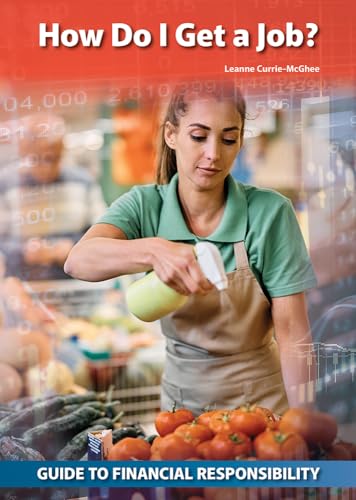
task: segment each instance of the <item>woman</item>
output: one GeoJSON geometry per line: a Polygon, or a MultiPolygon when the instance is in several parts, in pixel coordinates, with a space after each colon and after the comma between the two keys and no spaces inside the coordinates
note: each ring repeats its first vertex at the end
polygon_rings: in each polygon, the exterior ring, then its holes
{"type": "Polygon", "coordinates": [[[72,250],[65,265],[65,271],[77,278],[90,281],[103,280],[124,274],[143,272],[153,269],[161,280],[182,294],[189,295],[189,300],[182,308],[162,320],[162,330],[167,339],[167,358],[162,383],[162,408],[170,408],[173,402],[187,407],[197,414],[209,405],[232,408],[247,402],[264,405],[281,414],[290,405],[300,405],[297,387],[308,380],[305,360],[298,356],[299,344],[310,343],[308,322],[303,291],[316,284],[301,234],[289,201],[278,193],[236,183],[229,174],[234,160],[242,146],[245,115],[245,103],[239,92],[226,93],[226,88],[211,94],[176,93],[169,104],[162,131],[157,184],[136,187],[113,203],[109,210],[72,250]],[[221,251],[229,279],[228,291],[219,293],[204,277],[195,259],[193,244],[206,240],[213,242],[221,251]]]}

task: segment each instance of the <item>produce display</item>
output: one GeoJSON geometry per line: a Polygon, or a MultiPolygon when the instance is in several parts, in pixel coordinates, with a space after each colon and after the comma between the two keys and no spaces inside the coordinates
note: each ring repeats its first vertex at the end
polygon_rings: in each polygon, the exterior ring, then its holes
{"type": "Polygon", "coordinates": [[[102,293],[90,316],[85,317],[73,316],[69,317],[61,311],[61,302],[54,304],[49,299],[49,306],[41,298],[40,292],[35,292],[29,284],[14,277],[6,277],[0,284],[0,301],[4,312],[0,324],[0,372],[3,383],[0,388],[0,403],[5,403],[25,395],[35,397],[44,394],[67,394],[71,392],[73,384],[78,384],[88,390],[105,391],[113,383],[117,389],[159,385],[162,371],[159,352],[163,352],[158,334],[142,323],[126,314],[122,306],[122,296],[116,290],[108,290],[102,293]],[[144,350],[148,355],[141,355],[144,350]]]}
{"type": "Polygon", "coordinates": [[[113,442],[116,443],[126,437],[136,438],[139,436],[144,437],[145,433],[139,424],[123,424],[121,420],[122,414],[119,401],[108,401],[110,393],[87,392],[83,394],[71,394],[63,396],[55,396],[34,398],[26,397],[15,400],[0,406],[0,460],[9,460],[13,461],[26,460],[79,460],[85,457],[87,450],[87,433],[95,430],[113,429],[113,442]]]}
{"type": "Polygon", "coordinates": [[[108,457],[111,460],[188,460],[192,459],[207,460],[318,460],[326,459],[339,460],[356,460],[356,445],[337,440],[337,421],[327,414],[300,408],[291,408],[281,417],[276,417],[270,410],[254,405],[245,405],[233,410],[225,410],[219,409],[205,412],[196,418],[189,410],[183,408],[160,412],[155,419],[155,424],[158,435],[143,444],[142,439],[130,437],[122,440],[113,446],[108,457]]]}

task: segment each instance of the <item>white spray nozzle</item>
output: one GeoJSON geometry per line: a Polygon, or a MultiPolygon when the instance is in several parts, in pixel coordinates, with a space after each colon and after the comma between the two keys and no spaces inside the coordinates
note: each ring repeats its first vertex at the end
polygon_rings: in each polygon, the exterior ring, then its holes
{"type": "Polygon", "coordinates": [[[224,265],[221,255],[217,247],[213,244],[209,242],[200,242],[195,245],[195,250],[197,257],[198,262],[203,272],[206,277],[211,283],[215,285],[218,290],[225,290],[228,286],[228,280],[225,272],[224,265]]]}

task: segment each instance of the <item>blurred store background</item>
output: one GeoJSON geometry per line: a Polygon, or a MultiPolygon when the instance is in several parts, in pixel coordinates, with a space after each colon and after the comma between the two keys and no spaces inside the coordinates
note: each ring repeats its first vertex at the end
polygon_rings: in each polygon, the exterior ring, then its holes
{"type": "MultiPolygon", "coordinates": [[[[112,201],[135,185],[154,182],[155,139],[165,98],[144,100],[131,96],[119,98],[88,100],[86,93],[74,92],[49,93],[40,97],[41,110],[30,101],[16,100],[4,88],[3,109],[12,113],[10,120],[4,111],[0,128],[0,240],[1,264],[0,403],[25,394],[36,396],[47,390],[69,391],[74,384],[80,387],[102,391],[112,388],[128,418],[150,423],[159,407],[160,378],[164,361],[164,343],[157,323],[145,324],[130,316],[125,305],[125,288],[136,276],[128,276],[100,283],[79,282],[64,276],[61,270],[66,254],[71,246],[112,201]],[[29,178],[30,167],[43,161],[52,164],[58,175],[42,183],[40,172],[37,178],[29,178]],[[31,151],[27,141],[36,141],[37,152],[31,151]]],[[[355,95],[346,90],[325,97],[271,98],[249,94],[244,148],[235,162],[232,176],[243,182],[277,190],[292,199],[320,284],[307,294],[314,343],[305,347],[305,356],[317,355],[318,365],[317,398],[319,409],[335,415],[339,423],[349,429],[356,419],[355,363],[356,343],[356,199],[355,195],[356,117],[355,95]]],[[[307,389],[301,388],[301,398],[306,397],[307,389]]]]}

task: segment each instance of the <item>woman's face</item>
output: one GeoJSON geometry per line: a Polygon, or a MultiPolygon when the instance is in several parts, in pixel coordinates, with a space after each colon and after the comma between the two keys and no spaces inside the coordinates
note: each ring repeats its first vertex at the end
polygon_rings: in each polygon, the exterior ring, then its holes
{"type": "Polygon", "coordinates": [[[211,190],[222,184],[229,173],[234,160],[242,145],[241,134],[242,120],[234,102],[226,100],[219,101],[213,98],[202,99],[189,101],[186,114],[180,118],[179,127],[174,127],[170,122],[166,122],[165,137],[167,145],[175,151],[180,182],[187,180],[199,191],[211,190]]]}

